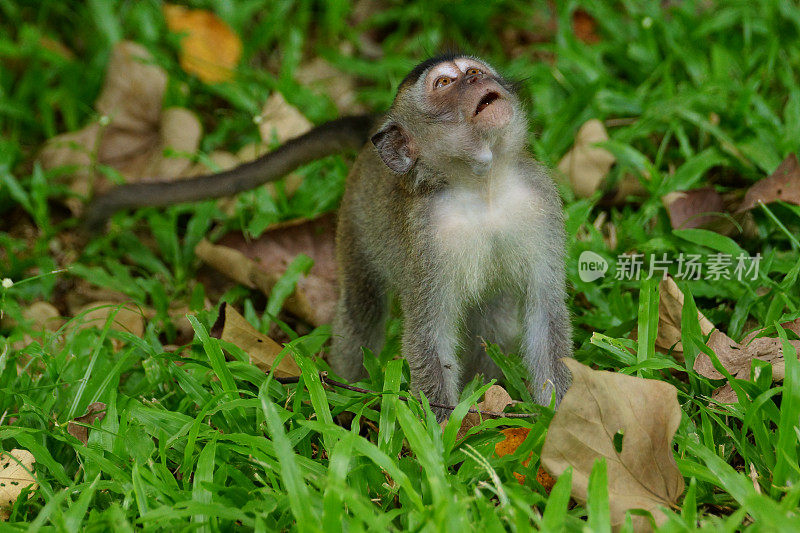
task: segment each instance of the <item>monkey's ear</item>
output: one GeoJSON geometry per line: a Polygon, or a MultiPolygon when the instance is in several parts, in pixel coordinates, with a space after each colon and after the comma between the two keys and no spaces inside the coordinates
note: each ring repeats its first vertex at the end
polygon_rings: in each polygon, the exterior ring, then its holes
{"type": "Polygon", "coordinates": [[[405,174],[412,168],[416,161],[418,156],[418,150],[413,140],[405,129],[401,126],[395,123],[391,123],[372,136],[371,141],[376,148],[379,155],[385,164],[393,171],[400,174],[405,174]]]}

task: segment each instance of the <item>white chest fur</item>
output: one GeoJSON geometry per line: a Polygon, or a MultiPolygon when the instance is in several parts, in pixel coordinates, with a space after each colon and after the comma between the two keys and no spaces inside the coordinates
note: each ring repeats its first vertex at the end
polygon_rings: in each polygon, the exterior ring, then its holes
{"type": "Polygon", "coordinates": [[[477,297],[491,284],[525,284],[541,249],[540,245],[548,228],[540,198],[520,177],[512,173],[505,173],[501,177],[494,176],[480,183],[458,186],[444,193],[435,203],[432,217],[433,231],[439,245],[441,266],[446,276],[469,298],[477,297]]]}

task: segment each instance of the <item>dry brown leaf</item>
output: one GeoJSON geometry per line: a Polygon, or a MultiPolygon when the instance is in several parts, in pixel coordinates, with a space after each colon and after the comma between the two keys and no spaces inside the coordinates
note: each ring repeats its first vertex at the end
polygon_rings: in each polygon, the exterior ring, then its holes
{"type": "MultiPolygon", "coordinates": [[[[478,403],[475,407],[481,412],[502,413],[507,406],[512,404],[513,400],[506,390],[502,386],[494,384],[484,394],[484,400],[478,403]]],[[[468,412],[463,419],[457,434],[456,439],[462,439],[470,429],[480,424],[482,420],[482,416],[478,413],[468,412]]],[[[446,420],[441,423],[443,430],[448,421],[446,420]]]]}
{"type": "Polygon", "coordinates": [[[60,134],[48,140],[38,155],[38,160],[46,170],[62,167],[72,167],[71,174],[68,179],[69,190],[77,196],[68,198],[64,202],[73,214],[78,215],[82,212],[83,203],[79,198],[86,198],[91,194],[93,185],[93,163],[102,135],[103,130],[98,123],[93,123],[78,131],[60,134]]]}
{"type": "Polygon", "coordinates": [[[0,520],[8,520],[10,509],[19,497],[23,489],[29,487],[33,492],[38,486],[33,475],[35,458],[29,451],[22,449],[13,449],[9,452],[0,452],[0,520]]]}
{"type": "MultiPolygon", "coordinates": [[[[159,120],[168,77],[166,71],[154,63],[154,59],[147,49],[136,43],[124,40],[114,47],[108,65],[102,90],[95,104],[96,110],[103,115],[107,116],[120,131],[145,134],[152,130],[159,120]]],[[[145,146],[147,142],[139,141],[139,146],[129,148],[133,151],[145,146]]]]}
{"type": "Polygon", "coordinates": [[[84,279],[76,279],[72,281],[70,288],[64,296],[68,311],[69,316],[76,316],[88,303],[98,301],[106,301],[113,302],[118,304],[130,301],[130,296],[118,291],[104,287],[99,287],[84,279]]]}
{"type": "Polygon", "coordinates": [[[478,404],[478,409],[482,411],[499,413],[503,412],[505,408],[514,402],[508,392],[501,386],[495,384],[488,389],[484,395],[484,400],[478,404]]]}
{"type": "MultiPolygon", "coordinates": [[[[718,330],[714,330],[706,344],[717,356],[724,367],[737,379],[749,380],[751,376],[751,364],[754,359],[765,361],[772,366],[772,375],[773,381],[782,381],[785,376],[785,363],[782,344],[780,338],[768,337],[757,337],[762,332],[756,331],[746,336],[740,344],[718,330]]],[[[706,354],[701,352],[697,357],[693,369],[700,374],[711,379],[721,379],[725,377],[714,368],[710,358],[706,354]]],[[[712,393],[712,398],[721,403],[737,403],[737,396],[728,382],[727,383],[712,393]]],[[[797,354],[800,354],[800,340],[788,340],[795,349],[797,354]]],[[[796,322],[782,325],[788,329],[794,329],[796,322]]]]}
{"type": "MultiPolygon", "coordinates": [[[[771,337],[758,337],[759,331],[749,334],[741,343],[737,343],[721,331],[702,314],[698,310],[698,318],[702,335],[708,336],[707,345],[717,356],[724,367],[736,378],[746,380],[750,379],[751,360],[758,359],[772,364],[773,380],[778,381],[784,380],[785,366],[780,339],[771,337]]],[[[667,276],[660,284],[659,318],[656,348],[666,354],[671,353],[676,360],[683,361],[684,357],[681,341],[681,314],[684,303],[684,296],[672,278],[667,276]]],[[[697,355],[693,368],[696,372],[710,379],[724,379],[723,375],[714,368],[710,358],[702,352],[697,355]]],[[[728,383],[714,391],[712,398],[722,403],[733,403],[737,401],[736,395],[728,383]]],[[[794,330],[800,336],[800,319],[781,325],[786,329],[794,330]]],[[[790,340],[789,342],[800,352],[800,341],[790,340]]]]}
{"type": "MultiPolygon", "coordinates": [[[[95,106],[104,120],[87,125],[84,129],[56,136],[47,143],[39,155],[39,159],[45,169],[74,164],[77,169],[72,173],[70,187],[73,192],[84,197],[109,186],[103,175],[94,176],[95,163],[109,166],[120,172],[128,181],[157,178],[170,179],[188,172],[193,162],[185,154],[195,154],[203,131],[200,124],[193,112],[180,108],[173,108],[162,111],[162,102],[167,81],[167,73],[152,62],[152,57],[144,47],[132,42],[121,42],[115,46],[110,59],[102,91],[95,106]],[[165,156],[167,148],[174,151],[175,155],[165,156]]],[[[82,206],[74,201],[66,204],[78,215],[82,206]]]]}
{"type": "Polygon", "coordinates": [[[160,119],[149,132],[134,133],[118,129],[113,122],[105,132],[100,147],[99,160],[112,166],[124,176],[128,182],[142,181],[156,178],[162,180],[188,175],[193,163],[191,157],[196,151],[202,136],[202,128],[196,116],[191,111],[181,108],[171,108],[163,111],[160,119]],[[175,152],[166,157],[167,149],[175,152]]]}
{"type": "Polygon", "coordinates": [[[73,436],[86,445],[88,441],[89,430],[89,426],[93,425],[95,421],[102,421],[106,414],[106,404],[102,402],[94,402],[88,406],[85,414],[70,421],[67,426],[68,433],[73,436]]]}
{"type": "Polygon", "coordinates": [[[568,177],[573,190],[578,197],[589,197],[597,191],[615,161],[615,156],[605,149],[593,145],[610,139],[602,123],[596,119],[591,119],[581,126],[576,136],[574,145],[564,156],[558,164],[558,170],[568,177]]]}
{"type": "Polygon", "coordinates": [[[623,205],[632,201],[641,201],[644,197],[649,197],[649,193],[647,189],[637,176],[631,173],[626,173],[615,186],[613,190],[613,195],[610,200],[610,205],[623,205]]]}
{"type": "Polygon", "coordinates": [[[718,222],[725,210],[723,199],[721,195],[711,188],[702,188],[688,191],[670,193],[662,197],[662,201],[669,215],[671,226],[676,229],[698,228],[707,227],[714,222],[718,222]]]}
{"type": "Polygon", "coordinates": [[[75,59],[75,55],[74,52],[58,40],[44,35],[39,37],[39,44],[45,49],[56,54],[62,58],[71,61],[75,59]]]}
{"type": "MultiPolygon", "coordinates": [[[[278,273],[265,271],[260,265],[238,250],[229,246],[215,245],[204,239],[198,243],[195,249],[195,255],[211,267],[233,280],[252,289],[257,289],[266,295],[270,294],[272,288],[280,277],[278,273]]],[[[314,318],[310,313],[310,306],[304,295],[297,291],[284,301],[284,308],[296,316],[311,323],[314,318]]]]}
{"type": "MultiPolygon", "coordinates": [[[[236,345],[248,354],[251,363],[267,373],[272,367],[275,359],[283,349],[281,345],[257,330],[240,314],[231,306],[224,302],[220,309],[220,315],[218,321],[224,323],[220,339],[236,345]]],[[[300,375],[300,370],[290,353],[286,354],[275,368],[273,373],[277,377],[295,377],[300,375]]]]}
{"type": "Polygon", "coordinates": [[[788,156],[770,176],[759,181],[749,188],[738,211],[745,211],[751,209],[761,203],[765,204],[780,200],[800,206],[800,164],[796,155],[793,153],[788,156]]]}
{"type": "Polygon", "coordinates": [[[572,25],[573,31],[578,39],[588,44],[596,44],[601,40],[597,32],[597,23],[593,17],[587,12],[581,9],[576,9],[572,15],[572,25]]]}
{"type": "Polygon", "coordinates": [[[280,92],[275,91],[271,94],[262,108],[262,113],[258,116],[259,123],[258,125],[262,140],[266,143],[271,143],[273,139],[273,132],[279,144],[299,136],[309,131],[314,126],[302,113],[288,103],[280,92]]]}
{"type": "Polygon", "coordinates": [[[315,261],[310,273],[298,281],[296,292],[286,301],[284,307],[292,314],[315,326],[328,323],[332,320],[336,301],[336,269],[334,248],[335,218],[331,213],[312,220],[291,221],[274,226],[255,241],[249,241],[240,234],[231,233],[225,236],[215,245],[204,244],[196,253],[217,270],[253,288],[257,288],[268,295],[272,286],[298,254],[305,253],[315,261]]]}
{"type": "MultiPolygon", "coordinates": [[[[658,329],[655,343],[656,349],[665,354],[670,354],[678,361],[684,361],[683,347],[681,341],[681,315],[684,302],[684,296],[672,277],[668,276],[660,282],[659,290],[660,294],[658,329]]],[[[708,335],[716,328],[703,314],[698,311],[698,318],[702,335],[708,335]]]]}
{"type": "Polygon", "coordinates": [[[185,34],[181,40],[180,49],[180,64],[184,71],[195,75],[204,82],[213,83],[227,81],[232,78],[242,52],[242,44],[236,33],[222,20],[210,11],[186,8],[178,5],[167,4],[162,7],[169,31],[185,34]]]}
{"type": "Polygon", "coordinates": [[[141,337],[144,333],[144,321],[143,310],[131,304],[121,304],[109,301],[95,301],[87,304],[77,311],[76,316],[83,316],[77,323],[78,327],[82,329],[93,327],[100,329],[104,328],[109,316],[114,315],[110,328],[115,330],[129,333],[141,337]]]}
{"type": "MultiPolygon", "coordinates": [[[[30,345],[35,339],[40,338],[43,331],[55,332],[64,324],[64,320],[57,309],[51,303],[40,301],[31,303],[27,308],[22,310],[22,317],[26,324],[28,332],[24,333],[21,339],[16,341],[12,344],[12,348],[18,351],[30,345]]],[[[11,328],[17,325],[16,321],[8,317],[4,317],[0,320],[0,324],[4,327],[11,328]]],[[[27,355],[21,354],[18,358],[17,364],[18,368],[22,368],[31,360],[27,355]]]]}
{"type": "Polygon", "coordinates": [[[331,98],[341,114],[357,114],[365,112],[365,107],[356,101],[356,86],[355,79],[351,76],[336,69],[331,64],[321,57],[317,57],[299,66],[295,72],[295,77],[299,83],[324,94],[331,98]]]}
{"type": "MultiPolygon", "coordinates": [[[[563,359],[572,374],[572,383],[551,422],[541,454],[542,466],[557,477],[569,467],[573,468],[572,496],[579,502],[586,503],[589,475],[596,460],[605,457],[607,467],[609,500],[612,525],[621,525],[625,520],[626,510],[645,509],[651,512],[659,525],[667,518],[657,508],[674,506],[683,491],[684,481],[673,456],[672,439],[680,421],[681,411],[675,387],[665,382],[592,369],[572,359],[563,359]],[[621,451],[616,451],[614,437],[622,434],[621,451]]],[[[635,529],[649,527],[643,517],[633,516],[635,529]]]]}

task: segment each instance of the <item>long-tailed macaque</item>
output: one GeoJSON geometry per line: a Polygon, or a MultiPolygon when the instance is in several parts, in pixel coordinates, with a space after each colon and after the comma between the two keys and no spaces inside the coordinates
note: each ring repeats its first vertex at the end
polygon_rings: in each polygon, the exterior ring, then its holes
{"type": "MultiPolygon", "coordinates": [[[[416,66],[401,83],[391,108],[383,118],[351,117],[323,125],[254,162],[217,175],[167,183],[136,184],[121,187],[98,199],[89,212],[89,221],[96,226],[121,207],[165,204],[231,194],[279,177],[303,163],[352,146],[362,145],[349,177],[338,216],[337,247],[340,286],[330,363],[336,373],[352,381],[364,375],[362,346],[377,353],[382,346],[390,293],[398,296],[404,319],[402,351],[409,364],[413,391],[422,393],[432,402],[455,405],[463,382],[478,372],[493,378],[500,373],[483,348],[481,338],[498,344],[508,352],[519,351],[530,374],[530,388],[537,402],[559,401],[569,385],[569,374],[559,358],[571,356],[571,327],[565,300],[565,236],[561,200],[549,175],[526,151],[527,121],[514,87],[484,61],[469,56],[453,54],[432,58],[416,66]]],[[[449,413],[437,409],[440,420],[449,413]]]]}

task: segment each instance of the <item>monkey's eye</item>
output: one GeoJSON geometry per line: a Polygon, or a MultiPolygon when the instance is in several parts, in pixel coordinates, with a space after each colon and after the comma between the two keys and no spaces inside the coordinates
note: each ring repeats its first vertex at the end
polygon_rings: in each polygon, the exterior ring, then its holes
{"type": "Polygon", "coordinates": [[[435,80],[434,84],[434,88],[437,89],[441,87],[449,85],[453,80],[453,78],[446,76],[440,76],[435,80]]]}
{"type": "Polygon", "coordinates": [[[473,67],[466,69],[466,75],[473,75],[482,74],[482,72],[480,69],[473,67]]]}

